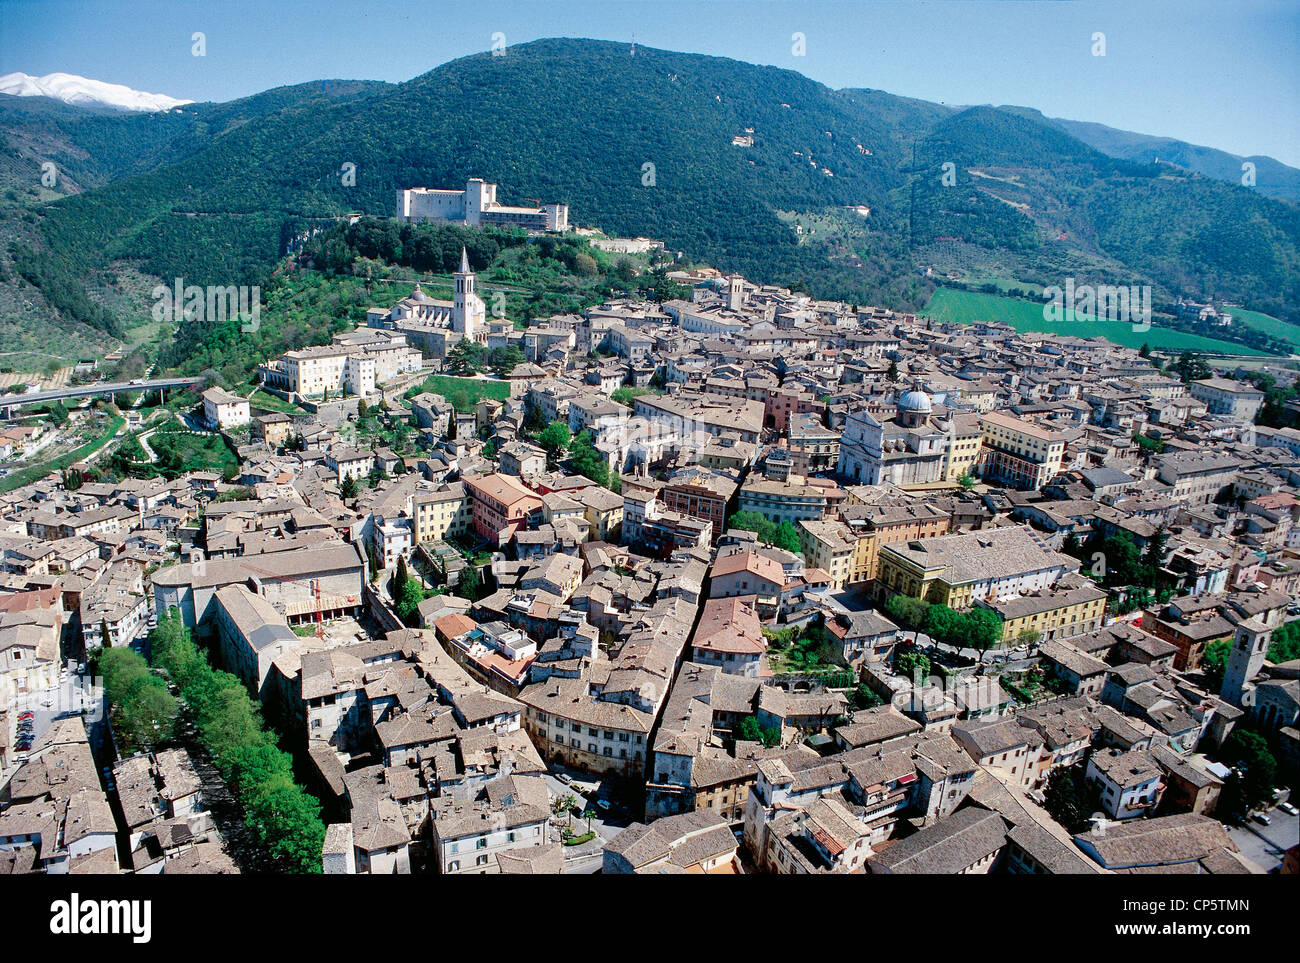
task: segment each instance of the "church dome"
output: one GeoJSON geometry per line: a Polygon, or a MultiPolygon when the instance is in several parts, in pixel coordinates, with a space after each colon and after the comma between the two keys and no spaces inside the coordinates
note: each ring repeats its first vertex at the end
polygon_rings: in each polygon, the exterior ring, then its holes
{"type": "Polygon", "coordinates": [[[915,389],[905,393],[898,399],[896,407],[899,412],[909,412],[919,414],[929,414],[931,410],[931,402],[929,396],[923,391],[915,389]]]}
{"type": "Polygon", "coordinates": [[[412,300],[422,303],[426,302],[430,300],[417,282],[411,296],[412,300]]]}

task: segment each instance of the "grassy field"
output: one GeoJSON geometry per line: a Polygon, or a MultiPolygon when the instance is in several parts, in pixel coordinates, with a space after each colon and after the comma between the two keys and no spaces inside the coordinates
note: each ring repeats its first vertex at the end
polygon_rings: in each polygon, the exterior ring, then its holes
{"type": "Polygon", "coordinates": [[[1292,324],[1258,312],[1249,311],[1238,307],[1227,307],[1226,312],[1232,315],[1235,323],[1243,324],[1278,338],[1289,341],[1300,352],[1300,325],[1292,324]]]}
{"type": "Polygon", "coordinates": [[[1264,352],[1246,346],[1164,328],[1155,323],[1146,332],[1134,331],[1131,324],[1097,319],[1089,316],[1077,321],[1048,322],[1043,318],[1043,303],[948,288],[938,288],[921,314],[939,321],[967,324],[982,321],[1006,323],[1022,332],[1040,332],[1084,338],[1101,336],[1120,346],[1136,348],[1148,343],[1153,349],[1186,350],[1244,355],[1266,356],[1264,352]]]}
{"type": "Polygon", "coordinates": [[[510,385],[507,381],[459,377],[443,375],[432,375],[412,393],[431,392],[441,395],[459,412],[472,412],[479,400],[486,398],[504,400],[509,397],[510,385]]]}
{"type": "Polygon", "coordinates": [[[229,465],[238,466],[238,460],[219,435],[198,435],[183,431],[170,431],[161,428],[150,437],[149,445],[160,457],[165,453],[174,451],[179,457],[184,471],[208,471],[220,473],[229,465]]]}
{"type": "Polygon", "coordinates": [[[108,443],[124,423],[124,419],[118,416],[111,416],[102,432],[93,439],[70,452],[47,461],[33,465],[11,473],[0,481],[0,493],[5,493],[36,481],[52,473],[61,471],[65,468],[82,460],[108,443]]]}
{"type": "Polygon", "coordinates": [[[294,416],[301,416],[307,414],[304,409],[264,390],[258,389],[248,399],[251,407],[294,416]]]}

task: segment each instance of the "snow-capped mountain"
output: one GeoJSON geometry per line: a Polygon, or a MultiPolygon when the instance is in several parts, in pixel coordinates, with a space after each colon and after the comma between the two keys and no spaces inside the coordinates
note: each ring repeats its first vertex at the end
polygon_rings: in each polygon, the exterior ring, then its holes
{"type": "Polygon", "coordinates": [[[41,96],[53,98],[77,106],[96,106],[128,111],[162,111],[193,102],[163,95],[138,91],[123,85],[104,82],[66,73],[52,73],[38,78],[16,71],[0,77],[0,93],[18,96],[41,96]]]}

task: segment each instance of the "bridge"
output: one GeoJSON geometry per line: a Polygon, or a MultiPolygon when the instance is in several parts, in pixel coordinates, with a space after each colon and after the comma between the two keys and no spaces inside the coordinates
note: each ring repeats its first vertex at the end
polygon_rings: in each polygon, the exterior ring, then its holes
{"type": "Polygon", "coordinates": [[[64,400],[103,396],[113,399],[120,393],[159,390],[165,398],[165,391],[170,388],[192,388],[202,386],[206,380],[201,377],[171,377],[173,378],[139,379],[129,382],[99,383],[11,395],[0,395],[0,409],[6,418],[12,417],[13,408],[52,403],[64,400]]]}

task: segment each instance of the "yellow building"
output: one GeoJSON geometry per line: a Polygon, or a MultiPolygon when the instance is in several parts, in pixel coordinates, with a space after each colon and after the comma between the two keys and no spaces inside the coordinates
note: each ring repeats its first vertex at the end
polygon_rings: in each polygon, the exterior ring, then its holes
{"type": "Polygon", "coordinates": [[[1079,568],[1078,560],[1050,550],[1028,526],[1016,526],[922,539],[880,547],[876,593],[882,600],[897,593],[962,610],[977,602],[998,602],[1049,590],[1063,577],[1079,568]]]}
{"type": "Polygon", "coordinates": [[[961,412],[952,415],[950,431],[950,442],[947,449],[943,478],[947,481],[956,481],[964,475],[973,475],[982,453],[984,431],[979,415],[961,412]]]}
{"type": "Polygon", "coordinates": [[[1031,422],[998,412],[991,412],[981,417],[983,454],[982,473],[985,478],[1006,483],[1025,490],[1038,490],[1060,471],[1065,445],[1065,437],[1062,433],[1049,430],[1031,422]]]}
{"type": "Polygon", "coordinates": [[[443,540],[450,535],[463,534],[469,530],[472,520],[470,503],[462,484],[458,482],[444,485],[437,491],[418,493],[413,501],[415,543],[443,540]]]}
{"type": "Polygon", "coordinates": [[[1026,631],[1038,632],[1040,641],[1053,641],[1071,638],[1101,629],[1107,595],[1095,583],[1083,576],[1071,575],[1061,580],[1053,590],[994,603],[984,603],[1002,617],[1004,622],[1003,642],[1012,644],[1026,631]]]}
{"type": "MultiPolygon", "coordinates": [[[[855,559],[858,555],[858,538],[847,524],[838,520],[804,520],[797,522],[801,545],[807,566],[821,569],[830,575],[834,588],[839,589],[855,579],[855,559]]],[[[861,563],[856,567],[859,571],[863,567],[861,563]]]]}

